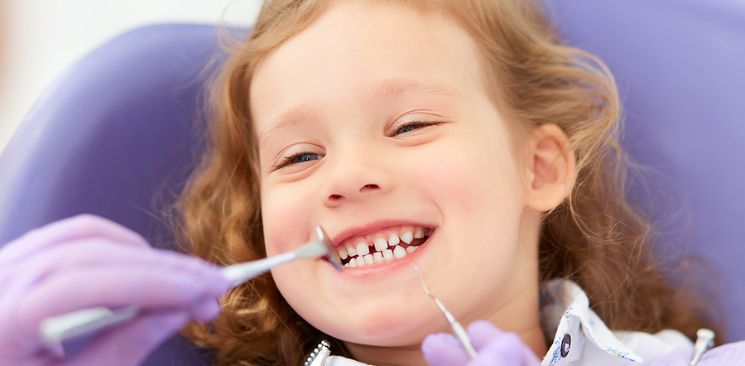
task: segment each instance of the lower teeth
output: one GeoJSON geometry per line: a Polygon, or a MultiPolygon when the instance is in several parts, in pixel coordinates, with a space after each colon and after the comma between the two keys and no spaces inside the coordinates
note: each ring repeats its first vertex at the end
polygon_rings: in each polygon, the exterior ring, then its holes
{"type": "Polygon", "coordinates": [[[401,259],[419,249],[419,247],[427,241],[429,237],[425,237],[420,239],[415,239],[411,244],[405,245],[398,245],[393,248],[388,248],[382,252],[375,252],[362,256],[358,256],[347,258],[343,263],[344,267],[350,268],[359,267],[392,261],[397,259],[401,259]]]}

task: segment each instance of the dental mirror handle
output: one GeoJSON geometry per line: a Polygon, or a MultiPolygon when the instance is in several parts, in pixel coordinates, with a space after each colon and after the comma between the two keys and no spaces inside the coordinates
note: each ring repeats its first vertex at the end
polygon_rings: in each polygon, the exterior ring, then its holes
{"type": "Polygon", "coordinates": [[[224,276],[233,282],[234,287],[254,278],[269,271],[274,267],[290,262],[298,258],[294,251],[259,260],[243,263],[235,264],[223,267],[221,271],[224,276]]]}

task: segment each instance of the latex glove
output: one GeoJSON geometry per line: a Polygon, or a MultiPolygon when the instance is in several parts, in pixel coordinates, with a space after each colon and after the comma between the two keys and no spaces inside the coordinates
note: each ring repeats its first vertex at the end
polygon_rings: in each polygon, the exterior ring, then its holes
{"type": "Polygon", "coordinates": [[[170,251],[154,249],[139,235],[117,224],[95,216],[85,215],[60,221],[30,232],[0,249],[0,365],[136,365],[142,362],[153,349],[176,332],[189,320],[206,321],[219,313],[218,297],[231,286],[216,267],[196,258],[170,251]],[[69,359],[60,360],[45,352],[38,332],[39,322],[48,317],[94,306],[122,307],[127,305],[138,305],[142,310],[141,314],[130,322],[102,334],[69,359]]]}
{"type": "Polygon", "coordinates": [[[536,366],[540,364],[538,359],[516,334],[502,331],[487,321],[476,321],[469,326],[467,332],[477,353],[476,357],[471,361],[467,354],[455,336],[445,333],[439,333],[427,336],[422,344],[422,351],[429,365],[434,366],[536,366]]]}
{"type": "MultiPolygon", "coordinates": [[[[745,365],[745,341],[732,343],[713,348],[703,354],[697,366],[736,366],[745,365]]],[[[692,351],[689,349],[678,349],[652,361],[648,366],[688,366],[690,362],[692,351]]]]}

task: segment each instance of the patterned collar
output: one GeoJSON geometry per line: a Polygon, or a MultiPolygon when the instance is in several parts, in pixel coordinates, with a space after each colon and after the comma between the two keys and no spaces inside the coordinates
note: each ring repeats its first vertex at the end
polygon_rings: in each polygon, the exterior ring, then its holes
{"type": "Polygon", "coordinates": [[[620,364],[633,364],[643,362],[643,358],[624,344],[613,334],[599,317],[589,307],[589,301],[585,293],[573,281],[560,279],[550,281],[543,284],[540,298],[541,306],[541,321],[545,337],[553,340],[541,366],[576,365],[583,358],[588,356],[584,354],[589,351],[595,354],[593,359],[599,358],[598,351],[605,353],[608,357],[599,357],[604,360],[603,365],[620,364]]]}

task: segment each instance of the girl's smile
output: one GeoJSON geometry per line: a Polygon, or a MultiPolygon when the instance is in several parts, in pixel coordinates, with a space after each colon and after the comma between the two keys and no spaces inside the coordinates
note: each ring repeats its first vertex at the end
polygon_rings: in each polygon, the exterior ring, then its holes
{"type": "Polygon", "coordinates": [[[394,261],[397,263],[425,245],[435,229],[432,225],[392,221],[391,220],[375,222],[362,226],[348,229],[337,235],[333,242],[345,268],[349,271],[355,267],[358,274],[363,268],[368,269],[374,269],[383,268],[382,264],[387,264],[394,261]]]}

